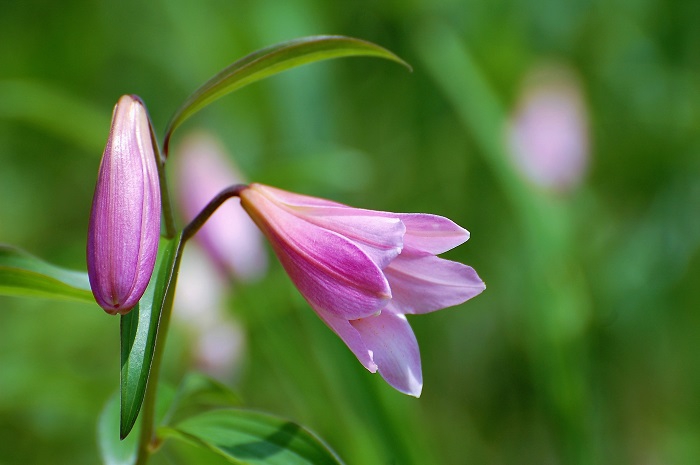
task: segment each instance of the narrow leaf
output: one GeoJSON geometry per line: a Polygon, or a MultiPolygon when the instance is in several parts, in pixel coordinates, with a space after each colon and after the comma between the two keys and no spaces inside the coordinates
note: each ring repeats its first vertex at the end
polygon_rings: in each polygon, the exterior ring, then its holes
{"type": "Polygon", "coordinates": [[[138,444],[138,435],[132,435],[124,440],[120,440],[119,421],[120,423],[120,410],[119,397],[116,392],[108,401],[99,417],[97,433],[99,450],[104,465],[131,465],[135,462],[138,444]]]}
{"type": "Polygon", "coordinates": [[[104,134],[109,131],[110,114],[88,99],[84,99],[50,83],[27,79],[11,80],[0,80],[0,119],[7,119],[25,122],[55,135],[82,148],[85,153],[100,156],[105,146],[104,134]]]}
{"type": "Polygon", "coordinates": [[[241,398],[227,386],[201,373],[189,373],[183,380],[178,388],[177,392],[164,421],[165,424],[174,424],[180,421],[208,410],[223,408],[236,407],[242,405],[241,398]]]}
{"type": "Polygon", "coordinates": [[[131,430],[139,414],[143,401],[152,363],[161,312],[168,297],[172,298],[172,292],[169,292],[174,284],[181,255],[181,235],[171,240],[161,240],[156,267],[150,283],[139,303],[131,312],[121,317],[121,405],[120,438],[125,438],[131,430]]]}
{"type": "Polygon", "coordinates": [[[64,269],[46,262],[30,254],[14,247],[0,244],[0,295],[39,297],[58,299],[68,299],[94,303],[87,274],[83,272],[64,269]]]}
{"type": "Polygon", "coordinates": [[[337,465],[342,464],[338,456],[316,436],[308,430],[297,424],[281,418],[258,412],[235,409],[223,409],[206,412],[183,421],[171,428],[163,428],[159,431],[160,435],[188,442],[213,451],[228,459],[230,463],[249,465],[337,465]]]}
{"type": "MultiPolygon", "coordinates": [[[[115,392],[106,403],[98,419],[97,436],[99,450],[104,465],[132,465],[135,461],[137,455],[139,422],[134,429],[134,434],[124,440],[120,440],[120,408],[119,393],[115,392]]],[[[171,387],[161,383],[158,388],[156,411],[156,419],[162,419],[169,408],[175,395],[175,390],[171,387]]]]}
{"type": "Polygon", "coordinates": [[[306,64],[329,59],[352,56],[370,56],[388,59],[399,63],[411,69],[409,65],[395,54],[373,43],[354,38],[339,36],[313,36],[297,39],[271,46],[253,53],[235,62],[216,75],[194,92],[176,112],[167,127],[164,144],[164,153],[168,153],[169,140],[174,130],[183,122],[206,105],[227,94],[254,82],[292,68],[306,64]]]}

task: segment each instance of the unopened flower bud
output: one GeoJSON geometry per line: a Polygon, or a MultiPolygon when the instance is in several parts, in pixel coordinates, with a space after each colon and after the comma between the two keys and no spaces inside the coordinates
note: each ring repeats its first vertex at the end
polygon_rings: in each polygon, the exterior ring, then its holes
{"type": "Polygon", "coordinates": [[[87,259],[88,273],[92,290],[97,303],[109,314],[125,314],[136,305],[146,289],[154,269],[160,233],[160,211],[161,203],[158,172],[149,120],[145,107],[138,97],[127,95],[121,97],[114,109],[110,132],[99,170],[90,218],[87,245],[87,259]]]}

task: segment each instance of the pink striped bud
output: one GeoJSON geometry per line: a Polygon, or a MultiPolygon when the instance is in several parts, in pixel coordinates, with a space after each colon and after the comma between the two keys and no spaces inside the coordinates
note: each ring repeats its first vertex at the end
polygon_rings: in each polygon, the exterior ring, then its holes
{"type": "Polygon", "coordinates": [[[136,305],[146,289],[154,269],[160,232],[160,211],[161,203],[158,172],[149,120],[145,107],[137,96],[126,95],[121,97],[114,109],[110,132],[99,170],[90,218],[87,245],[87,257],[88,273],[93,293],[98,304],[109,314],[125,314],[136,305]]]}

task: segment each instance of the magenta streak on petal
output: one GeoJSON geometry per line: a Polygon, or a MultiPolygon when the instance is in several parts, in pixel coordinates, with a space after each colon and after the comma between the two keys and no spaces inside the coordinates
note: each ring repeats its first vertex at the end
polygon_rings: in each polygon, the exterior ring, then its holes
{"type": "Polygon", "coordinates": [[[340,203],[320,198],[290,192],[270,186],[254,183],[255,188],[265,193],[266,197],[273,198],[290,206],[305,207],[303,206],[318,207],[335,207],[352,208],[340,203]]]}
{"type": "Polygon", "coordinates": [[[241,192],[242,205],[269,239],[287,272],[302,294],[314,308],[321,308],[340,318],[351,319],[369,316],[381,310],[391,297],[391,290],[382,272],[364,251],[351,241],[337,233],[329,231],[307,222],[287,212],[254,188],[250,187],[241,192]]]}
{"type": "Polygon", "coordinates": [[[159,180],[149,123],[144,111],[143,117],[138,119],[138,125],[135,133],[140,155],[142,182],[141,188],[143,195],[141,208],[140,237],[137,245],[138,253],[137,274],[130,292],[130,298],[124,304],[134,306],[140,299],[141,295],[149,283],[155,264],[160,233],[160,193],[159,180]]]}
{"type": "Polygon", "coordinates": [[[392,301],[380,315],[369,317],[349,322],[359,333],[368,350],[373,354],[373,360],[377,364],[379,373],[392,387],[406,394],[419,397],[422,389],[422,371],[418,344],[414,334],[405,316],[397,313],[394,309],[392,301]]]}
{"type": "MultiPolygon", "coordinates": [[[[342,207],[342,211],[331,211],[326,207],[313,208],[306,207],[301,211],[293,209],[287,210],[302,219],[323,228],[337,233],[349,239],[369,255],[380,269],[384,268],[401,253],[405,231],[405,225],[397,218],[370,216],[358,214],[348,207],[342,207]]],[[[340,210],[336,206],[333,210],[340,210]]]]}
{"type": "Polygon", "coordinates": [[[479,294],[485,289],[485,285],[473,268],[466,265],[432,256],[412,257],[406,257],[402,255],[390,264],[385,273],[392,289],[392,306],[401,313],[416,314],[425,313],[460,304],[479,294]]]}
{"type": "MultiPolygon", "coordinates": [[[[469,239],[469,232],[449,219],[438,215],[419,213],[396,213],[363,209],[351,207],[335,202],[285,191],[276,188],[257,184],[256,188],[264,190],[265,194],[290,208],[295,209],[309,221],[318,221],[313,218],[328,216],[328,217],[348,215],[367,217],[399,218],[404,224],[405,228],[402,253],[425,254],[437,255],[458,246],[469,239]]],[[[337,229],[342,235],[346,232],[337,229]]]]}
{"type": "Polygon", "coordinates": [[[385,215],[367,214],[367,211],[308,197],[290,193],[255,183],[254,188],[262,193],[281,208],[303,220],[328,230],[333,231],[349,239],[369,255],[379,268],[383,269],[402,251],[403,239],[406,229],[402,222],[395,215],[389,214],[385,215]]]}

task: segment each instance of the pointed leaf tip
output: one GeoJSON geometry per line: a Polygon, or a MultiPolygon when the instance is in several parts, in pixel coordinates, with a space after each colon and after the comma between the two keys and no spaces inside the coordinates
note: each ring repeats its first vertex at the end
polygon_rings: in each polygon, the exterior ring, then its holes
{"type": "Polygon", "coordinates": [[[228,66],[196,90],[175,113],[168,125],[164,140],[164,154],[168,153],[170,138],[175,129],[187,119],[201,109],[219,98],[242,87],[265,78],[302,65],[329,59],[353,56],[371,56],[387,59],[401,64],[412,72],[412,66],[392,52],[373,43],[364,40],[343,36],[321,35],[300,38],[274,45],[252,53],[228,66]]]}

